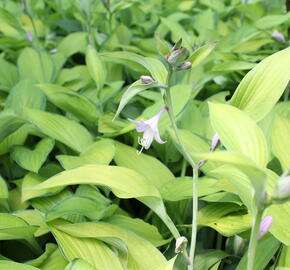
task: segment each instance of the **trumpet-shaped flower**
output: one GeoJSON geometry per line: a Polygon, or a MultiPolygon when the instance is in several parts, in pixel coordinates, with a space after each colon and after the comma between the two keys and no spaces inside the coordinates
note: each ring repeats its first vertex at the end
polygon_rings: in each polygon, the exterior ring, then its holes
{"type": "Polygon", "coordinates": [[[141,146],[141,150],[137,153],[141,153],[144,148],[147,150],[150,146],[152,143],[154,139],[160,144],[163,144],[167,141],[163,141],[160,137],[158,129],[158,123],[161,116],[167,109],[167,107],[163,107],[157,114],[151,118],[147,120],[143,120],[137,121],[131,119],[127,119],[136,125],[136,131],[139,132],[143,132],[143,136],[142,138],[138,137],[138,142],[141,146]]]}

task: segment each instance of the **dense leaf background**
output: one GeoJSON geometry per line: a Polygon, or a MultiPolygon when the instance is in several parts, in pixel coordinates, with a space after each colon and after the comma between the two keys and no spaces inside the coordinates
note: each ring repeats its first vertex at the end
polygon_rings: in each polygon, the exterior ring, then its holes
{"type": "MultiPolygon", "coordinates": [[[[83,270],[186,270],[184,256],[175,254],[175,238],[184,234],[190,241],[191,223],[192,174],[187,162],[178,151],[178,141],[172,130],[168,115],[164,114],[159,121],[160,136],[168,142],[161,145],[154,143],[146,153],[138,154],[138,134],[127,118],[135,119],[150,118],[165,105],[157,85],[166,84],[167,71],[164,56],[170,52],[170,47],[182,37],[183,45],[189,52],[192,69],[174,73],[174,85],[171,89],[174,111],[181,138],[194,161],[208,160],[200,169],[197,249],[194,264],[194,270],[221,269],[246,269],[247,251],[253,216],[266,191],[269,197],[274,196],[276,183],[280,175],[290,166],[290,110],[289,95],[290,59],[289,36],[290,17],[285,0],[225,0],[221,1],[201,0],[121,0],[3,0],[0,4],[0,245],[0,269],[83,270]],[[221,142],[216,152],[209,154],[212,137],[217,131],[221,142]],[[155,82],[145,86],[140,80],[140,75],[151,75],[155,82]],[[272,33],[278,32],[284,35],[285,40],[277,39],[272,33]]],[[[258,242],[255,270],[290,269],[290,202],[269,205],[265,214],[273,216],[273,223],[268,234],[258,242]]]]}

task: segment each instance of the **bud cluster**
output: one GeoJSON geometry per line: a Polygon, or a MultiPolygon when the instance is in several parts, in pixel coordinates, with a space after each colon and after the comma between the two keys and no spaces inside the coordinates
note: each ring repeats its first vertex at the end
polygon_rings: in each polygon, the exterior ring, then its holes
{"type": "Polygon", "coordinates": [[[189,54],[187,49],[183,47],[181,47],[182,40],[180,39],[174,46],[171,50],[170,54],[165,55],[165,58],[167,61],[176,71],[181,70],[185,70],[191,68],[192,63],[185,60],[188,58],[189,54]]]}

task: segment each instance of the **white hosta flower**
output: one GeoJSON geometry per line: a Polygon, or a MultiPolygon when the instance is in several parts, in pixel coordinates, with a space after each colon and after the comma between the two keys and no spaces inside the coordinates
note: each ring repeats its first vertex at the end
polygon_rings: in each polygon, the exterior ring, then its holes
{"type": "Polygon", "coordinates": [[[160,137],[158,129],[158,123],[161,116],[167,109],[166,107],[163,107],[157,114],[151,118],[147,120],[143,120],[137,121],[131,119],[127,119],[136,125],[136,131],[139,132],[143,132],[143,136],[142,138],[138,137],[138,142],[141,146],[142,147],[140,151],[137,153],[141,153],[144,148],[147,150],[150,146],[152,143],[154,139],[160,144],[163,144],[167,141],[163,141],[160,137]]]}

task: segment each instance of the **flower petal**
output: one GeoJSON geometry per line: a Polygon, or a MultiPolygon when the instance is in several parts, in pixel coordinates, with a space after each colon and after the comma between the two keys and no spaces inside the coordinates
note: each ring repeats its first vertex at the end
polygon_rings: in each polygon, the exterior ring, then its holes
{"type": "Polygon", "coordinates": [[[155,130],[154,131],[154,138],[159,144],[163,144],[167,142],[165,141],[163,141],[160,136],[159,133],[158,129],[157,129],[155,130]]]}

